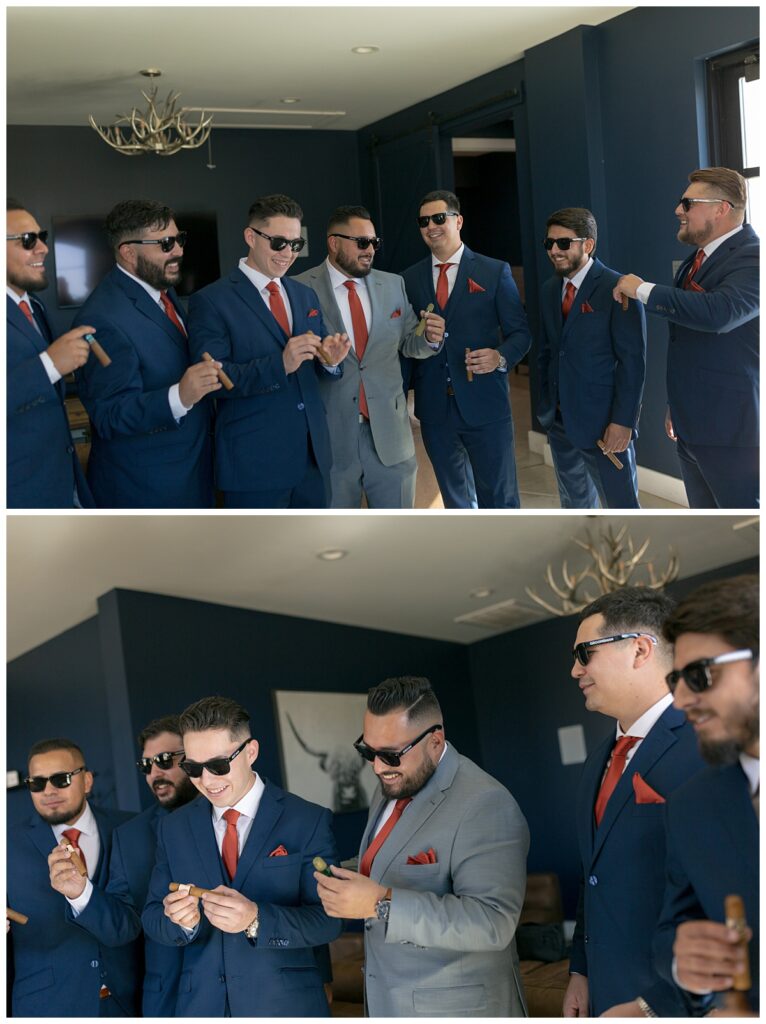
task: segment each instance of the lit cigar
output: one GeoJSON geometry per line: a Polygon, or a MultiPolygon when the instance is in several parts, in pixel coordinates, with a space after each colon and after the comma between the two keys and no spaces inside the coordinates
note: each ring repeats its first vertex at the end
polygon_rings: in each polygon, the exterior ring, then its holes
{"type": "Polygon", "coordinates": [[[59,844],[69,853],[71,862],[81,876],[87,877],[87,870],[82,860],[73,846],[63,837],[59,844]]]}
{"type": "Polygon", "coordinates": [[[6,918],[11,921],[24,926],[29,920],[28,916],[6,907],[6,918]]]}
{"type": "MultiPolygon", "coordinates": [[[[468,383],[473,381],[473,372],[468,367],[466,371],[468,383]]],[[[467,358],[472,350],[470,348],[466,348],[465,354],[467,358]]]]}
{"type": "Polygon", "coordinates": [[[628,310],[629,302],[629,298],[626,294],[622,294],[622,300],[621,304],[623,313],[628,310]]]}
{"type": "Polygon", "coordinates": [[[85,340],[89,343],[91,349],[101,365],[104,367],[111,365],[111,359],[100,344],[96,339],[93,334],[89,333],[83,336],[85,340]]]}
{"type": "MultiPolygon", "coordinates": [[[[234,388],[234,384],[222,368],[217,369],[219,379],[223,385],[227,390],[231,390],[234,388]]],[[[214,361],[212,357],[208,352],[203,352],[203,358],[205,361],[212,362],[214,361]]]]}
{"type": "Polygon", "coordinates": [[[599,448],[607,457],[617,469],[622,469],[624,464],[611,452],[605,451],[605,446],[603,441],[600,438],[596,443],[599,448]]]}
{"type": "Polygon", "coordinates": [[[334,877],[330,868],[324,859],[320,855],[313,858],[312,863],[316,871],[329,877],[334,877]]]}
{"type": "MultiPolygon", "coordinates": [[[[317,354],[321,360],[325,365],[330,365],[331,361],[330,360],[325,353],[320,342],[320,346],[317,352],[317,354]]],[[[306,332],[310,335],[315,336],[314,332],[310,329],[306,332]]]]}
{"type": "MultiPolygon", "coordinates": [[[[427,320],[424,315],[419,322],[414,332],[416,336],[422,336],[426,328],[427,320]]],[[[426,313],[431,313],[434,309],[434,303],[429,303],[426,308],[426,313]]]]}
{"type": "MultiPolygon", "coordinates": [[[[740,896],[732,894],[725,897],[725,910],[726,926],[736,931],[740,936],[739,944],[747,955],[746,922],[744,903],[740,896]]],[[[739,993],[749,991],[752,985],[750,972],[749,959],[746,954],[744,964],[733,977],[733,990],[739,993]]]]}
{"type": "Polygon", "coordinates": [[[169,885],[169,890],[173,892],[178,891],[189,894],[197,898],[201,898],[204,894],[212,892],[211,890],[184,883],[170,882],[169,885]]]}

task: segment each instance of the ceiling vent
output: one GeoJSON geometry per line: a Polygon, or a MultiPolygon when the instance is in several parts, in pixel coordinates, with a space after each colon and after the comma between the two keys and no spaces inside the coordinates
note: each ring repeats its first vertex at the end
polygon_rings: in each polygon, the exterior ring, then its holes
{"type": "Polygon", "coordinates": [[[539,621],[549,617],[542,609],[538,609],[522,604],[515,599],[509,599],[456,617],[453,621],[462,624],[497,633],[513,630],[539,621]]]}

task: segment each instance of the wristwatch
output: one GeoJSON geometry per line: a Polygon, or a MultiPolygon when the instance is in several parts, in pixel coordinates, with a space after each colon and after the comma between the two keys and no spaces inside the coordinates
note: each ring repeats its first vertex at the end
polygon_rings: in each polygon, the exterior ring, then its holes
{"type": "Polygon", "coordinates": [[[377,919],[387,923],[389,919],[391,905],[392,889],[389,887],[382,898],[377,901],[375,905],[375,912],[377,919]]]}
{"type": "Polygon", "coordinates": [[[244,930],[245,937],[250,940],[254,940],[257,938],[259,925],[259,917],[257,913],[251,924],[244,930]]]}
{"type": "Polygon", "coordinates": [[[507,371],[507,361],[503,355],[499,354],[499,361],[497,369],[499,371],[507,371]]]}

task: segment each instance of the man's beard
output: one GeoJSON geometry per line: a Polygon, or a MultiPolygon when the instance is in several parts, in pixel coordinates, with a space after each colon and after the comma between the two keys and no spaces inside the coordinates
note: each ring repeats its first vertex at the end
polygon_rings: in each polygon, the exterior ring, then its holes
{"type": "Polygon", "coordinates": [[[339,267],[346,273],[353,277],[362,278],[368,276],[372,268],[372,263],[368,266],[360,266],[357,262],[346,256],[340,249],[336,254],[335,259],[339,267]]]}
{"type": "Polygon", "coordinates": [[[716,741],[700,738],[700,753],[706,762],[715,766],[723,766],[736,763],[741,753],[746,751],[753,742],[758,740],[759,734],[759,707],[757,704],[742,720],[735,736],[729,739],[716,741]]]}
{"type": "Polygon", "coordinates": [[[712,221],[705,221],[702,227],[692,230],[689,227],[688,223],[680,226],[677,236],[680,242],[699,248],[704,246],[710,239],[713,233],[714,229],[712,221]]]}
{"type": "Polygon", "coordinates": [[[161,267],[139,253],[136,262],[136,275],[152,287],[160,291],[165,290],[169,287],[177,284],[181,278],[182,257],[170,257],[161,267]],[[179,268],[177,273],[168,275],[166,268],[169,262],[177,262],[179,268]]]}
{"type": "Polygon", "coordinates": [[[422,790],[435,772],[437,765],[426,759],[417,771],[411,778],[388,785],[379,777],[381,788],[383,795],[390,799],[399,799],[413,797],[422,790]]]}
{"type": "Polygon", "coordinates": [[[82,801],[78,808],[71,810],[57,810],[47,813],[43,810],[38,810],[38,812],[45,822],[51,826],[65,824],[72,821],[76,821],[80,816],[85,808],[86,799],[84,795],[82,801]]]}
{"type": "MultiPolygon", "coordinates": [[[[172,793],[168,798],[161,800],[155,796],[160,804],[165,810],[172,811],[188,803],[197,796],[197,790],[189,778],[185,778],[179,783],[167,779],[161,780],[164,784],[172,788],[172,793]]],[[[152,790],[154,794],[154,786],[152,790]]]]}
{"type": "Polygon", "coordinates": [[[44,268],[42,268],[41,275],[28,279],[22,275],[13,277],[9,273],[7,278],[8,284],[15,288],[31,293],[43,291],[48,287],[49,282],[44,268]]]}

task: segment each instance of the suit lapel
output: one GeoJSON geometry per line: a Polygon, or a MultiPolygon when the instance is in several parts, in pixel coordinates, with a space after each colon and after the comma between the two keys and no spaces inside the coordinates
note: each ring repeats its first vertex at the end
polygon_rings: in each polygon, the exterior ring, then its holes
{"type": "Polygon", "coordinates": [[[113,280],[126,294],[140,313],[148,318],[157,326],[161,328],[174,344],[185,350],[186,346],[186,340],[164,311],[151,297],[142,286],[135,282],[117,267],[112,270],[113,280]]]}
{"type": "Polygon", "coordinates": [[[572,306],[565,322],[559,308],[559,319],[562,324],[562,335],[568,331],[581,315],[581,305],[588,301],[597,286],[604,266],[599,261],[595,260],[577,292],[572,306]]]}
{"type": "Polygon", "coordinates": [[[370,809],[367,822],[360,845],[359,854],[359,859],[360,863],[372,839],[372,832],[376,825],[387,802],[387,799],[383,797],[379,788],[370,809]]]}
{"type": "Polygon", "coordinates": [[[236,294],[247,306],[253,312],[260,323],[283,349],[287,341],[287,337],[266,305],[255,286],[238,268],[230,276],[230,281],[234,285],[236,294]]]}
{"type": "MultiPolygon", "coordinates": [[[[7,323],[16,328],[28,342],[34,353],[38,355],[47,348],[47,343],[43,334],[37,332],[16,303],[7,295],[7,323]]],[[[40,311],[40,305],[36,304],[35,315],[40,311]]]]}
{"type": "Polygon", "coordinates": [[[714,784],[710,787],[708,808],[711,820],[715,820],[719,824],[721,835],[729,841],[732,851],[732,857],[742,861],[750,877],[758,879],[758,824],[753,808],[746,776],[738,762],[720,770],[714,784]],[[747,823],[747,831],[743,830],[743,823],[747,823]]]}
{"type": "Polygon", "coordinates": [[[30,821],[29,826],[29,831],[30,839],[46,861],[51,852],[56,845],[55,837],[51,827],[35,814],[35,818],[30,821]]]}
{"type": "Polygon", "coordinates": [[[578,820],[586,830],[581,834],[585,844],[583,860],[589,862],[594,856],[595,825],[594,810],[596,800],[610,754],[615,742],[614,732],[610,732],[606,740],[595,750],[593,755],[587,763],[583,775],[581,787],[581,800],[578,820]]]}
{"type": "Polygon", "coordinates": [[[319,298],[323,313],[326,328],[332,333],[345,333],[345,328],[342,316],[334,294],[326,264],[322,264],[317,270],[315,275],[312,279],[311,285],[319,298]]]}
{"type": "Polygon", "coordinates": [[[235,887],[240,889],[250,871],[256,862],[269,854],[279,843],[278,836],[274,835],[274,830],[283,813],[283,798],[270,783],[265,783],[265,788],[246,842],[238,861],[236,874],[232,884],[236,883],[235,887]]]}
{"type": "Polygon", "coordinates": [[[212,822],[212,811],[210,803],[203,797],[199,797],[193,802],[191,811],[186,823],[189,832],[188,849],[193,852],[198,863],[201,881],[193,882],[202,887],[212,889],[222,884],[228,884],[218,849],[212,822]]]}
{"type": "Polygon", "coordinates": [[[366,279],[367,284],[371,310],[371,321],[368,334],[368,345],[372,344],[375,340],[375,326],[385,318],[387,311],[384,305],[383,295],[384,289],[383,281],[372,271],[366,279]]]}
{"type": "Polygon", "coordinates": [[[462,257],[460,261],[454,286],[448,300],[446,308],[444,312],[453,315],[464,300],[464,296],[468,293],[468,278],[472,277],[474,260],[474,255],[470,249],[465,245],[462,257]]]}

